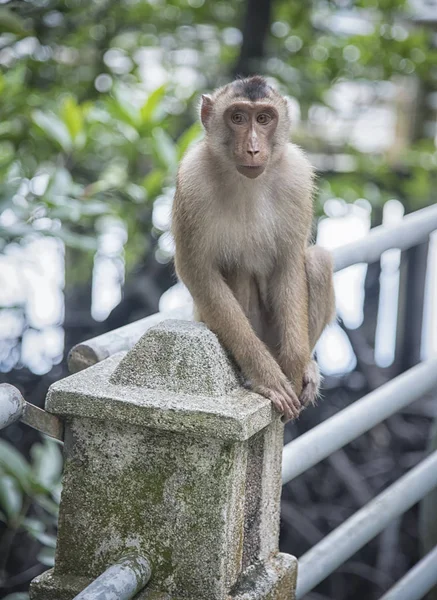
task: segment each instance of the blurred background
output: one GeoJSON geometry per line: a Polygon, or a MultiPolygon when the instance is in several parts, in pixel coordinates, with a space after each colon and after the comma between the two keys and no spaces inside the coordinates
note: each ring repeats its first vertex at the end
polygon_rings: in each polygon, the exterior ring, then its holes
{"type": "MultiPolygon", "coordinates": [[[[17,385],[27,400],[41,407],[49,384],[67,375],[66,355],[74,344],[152,313],[184,304],[188,294],[176,281],[172,264],[173,244],[168,228],[177,164],[185,150],[203,134],[196,118],[199,95],[238,76],[261,73],[292,99],[294,140],[306,150],[318,173],[314,235],[319,243],[330,248],[364,237],[373,225],[394,226],[405,214],[435,202],[437,181],[437,0],[219,0],[0,0],[0,381],[17,385]]],[[[387,251],[377,265],[356,265],[336,275],[338,321],[325,332],[318,346],[318,359],[325,376],[323,402],[286,428],[287,441],[437,351],[437,238],[429,242],[406,252],[387,251]]],[[[437,411],[434,400],[426,397],[369,432],[283,488],[281,549],[299,556],[423,457],[437,411]]],[[[0,439],[0,598],[25,600],[30,580],[53,564],[62,459],[59,445],[16,423],[4,431],[0,439]]],[[[400,518],[309,595],[312,600],[379,598],[421,555],[417,506],[400,518]]]]}

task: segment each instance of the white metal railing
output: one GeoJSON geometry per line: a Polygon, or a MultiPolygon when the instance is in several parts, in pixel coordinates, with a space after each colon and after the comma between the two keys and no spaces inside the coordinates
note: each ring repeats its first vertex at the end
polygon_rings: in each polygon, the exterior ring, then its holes
{"type": "MultiPolygon", "coordinates": [[[[436,451],[352,516],[299,559],[296,600],[300,600],[318,584],[386,527],[391,520],[402,514],[421,499],[437,485],[437,451],[436,451]]],[[[435,570],[437,565],[431,565],[435,570]]]]}
{"type": "Polygon", "coordinates": [[[389,249],[394,248],[405,250],[417,245],[425,240],[437,227],[437,203],[405,216],[398,225],[388,228],[383,225],[373,228],[366,237],[333,250],[334,260],[334,270],[338,271],[357,263],[370,263],[378,261],[382,253],[389,249]]]}
{"type": "MultiPolygon", "coordinates": [[[[437,358],[432,358],[402,374],[288,444],[284,447],[282,473],[283,483],[287,483],[388,417],[437,388],[437,358]]],[[[357,512],[317,544],[299,559],[296,600],[300,600],[356,552],[386,527],[391,520],[402,514],[437,486],[437,450],[418,465],[357,512]]],[[[398,226],[388,229],[382,226],[373,229],[366,238],[334,250],[334,262],[336,271],[361,262],[369,263],[377,261],[383,252],[392,248],[404,250],[423,242],[437,227],[437,204],[406,216],[398,226]]],[[[380,600],[420,600],[437,582],[437,546],[383,596],[380,600]]]]}
{"type": "Polygon", "coordinates": [[[420,561],[395,585],[380,599],[382,600],[419,600],[425,596],[437,583],[437,546],[431,551],[420,561]]]}
{"type": "Polygon", "coordinates": [[[385,384],[291,442],[284,446],[282,470],[282,479],[284,484],[288,482],[361,435],[385,419],[431,391],[437,386],[437,357],[418,365],[385,384]]]}

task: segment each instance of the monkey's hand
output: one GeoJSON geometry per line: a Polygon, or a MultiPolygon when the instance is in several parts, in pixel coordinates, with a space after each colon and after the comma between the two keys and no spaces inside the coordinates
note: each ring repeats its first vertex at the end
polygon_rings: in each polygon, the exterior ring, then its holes
{"type": "Polygon", "coordinates": [[[318,398],[321,379],[321,375],[317,363],[312,359],[308,364],[304,372],[302,390],[298,399],[304,408],[310,404],[314,406],[318,398]]]}
{"type": "Polygon", "coordinates": [[[262,395],[271,401],[276,409],[283,415],[282,421],[286,422],[297,418],[302,410],[302,405],[293,389],[291,384],[279,368],[271,379],[266,372],[262,377],[249,380],[248,385],[253,391],[262,395]]]}

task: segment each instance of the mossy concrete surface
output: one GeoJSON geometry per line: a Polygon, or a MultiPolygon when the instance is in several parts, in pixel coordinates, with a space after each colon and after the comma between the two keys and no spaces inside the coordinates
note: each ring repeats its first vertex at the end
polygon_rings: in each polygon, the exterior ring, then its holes
{"type": "MultiPolygon", "coordinates": [[[[275,555],[268,562],[255,564],[247,569],[240,578],[239,584],[226,596],[224,600],[294,600],[297,576],[297,560],[292,556],[280,553],[275,555]]],[[[47,600],[71,600],[82,590],[91,583],[90,579],[74,576],[54,576],[52,569],[34,579],[30,590],[38,588],[38,597],[47,600]]],[[[174,596],[167,593],[147,588],[136,595],[134,600],[188,600],[206,600],[205,597],[174,596]]]]}
{"type": "Polygon", "coordinates": [[[147,558],[152,566],[152,578],[147,588],[138,595],[138,600],[291,600],[295,582],[295,559],[278,553],[280,478],[283,425],[268,401],[243,389],[237,372],[216,338],[205,326],[191,322],[167,321],[148,331],[128,354],[111,358],[51,386],[47,404],[48,409],[66,418],[65,465],[54,570],[34,580],[31,589],[31,600],[70,600],[90,582],[125,554],[135,552],[147,558]]]}
{"type": "Polygon", "coordinates": [[[266,561],[256,563],[248,568],[242,575],[239,582],[232,591],[226,600],[294,600],[297,577],[297,559],[293,556],[282,553],[278,553],[266,561]]]}

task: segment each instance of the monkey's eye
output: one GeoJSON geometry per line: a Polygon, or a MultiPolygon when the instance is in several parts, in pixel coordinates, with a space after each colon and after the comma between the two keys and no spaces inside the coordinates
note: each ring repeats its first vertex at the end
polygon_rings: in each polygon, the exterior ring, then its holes
{"type": "Polygon", "coordinates": [[[257,122],[263,125],[264,125],[268,124],[271,120],[272,118],[269,114],[265,113],[260,113],[257,118],[257,122]]]}
{"type": "Polygon", "coordinates": [[[243,114],[241,113],[234,113],[231,118],[233,123],[238,124],[240,124],[244,123],[245,119],[243,114]]]}

